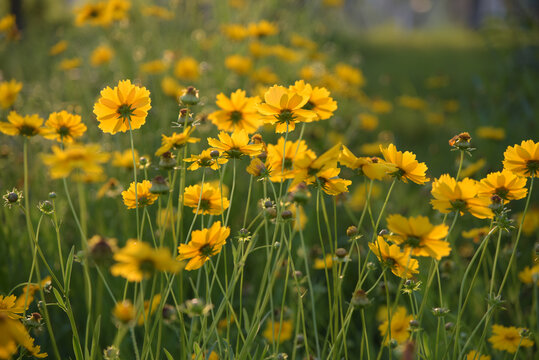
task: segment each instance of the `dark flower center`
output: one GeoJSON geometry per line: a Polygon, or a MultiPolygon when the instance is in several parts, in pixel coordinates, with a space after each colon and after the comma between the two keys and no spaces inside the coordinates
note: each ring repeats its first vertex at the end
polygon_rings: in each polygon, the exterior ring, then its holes
{"type": "Polygon", "coordinates": [[[237,123],[244,118],[242,112],[238,111],[232,111],[230,114],[230,119],[233,123],[237,123]]]}
{"type": "Polygon", "coordinates": [[[315,104],[310,101],[308,101],[303,107],[303,109],[310,110],[312,110],[315,106],[315,104]]]}
{"type": "Polygon", "coordinates": [[[450,201],[451,204],[454,210],[459,211],[465,211],[467,207],[467,205],[465,201],[461,199],[457,199],[457,200],[450,201]]]}
{"type": "Polygon", "coordinates": [[[119,106],[117,110],[117,114],[125,121],[126,120],[130,120],[130,119],[133,114],[135,109],[132,109],[130,104],[124,104],[120,106],[119,106]]]}
{"type": "Polygon", "coordinates": [[[207,257],[211,257],[213,255],[214,251],[213,246],[207,244],[200,248],[199,249],[199,253],[203,256],[207,257]]]}
{"type": "Polygon", "coordinates": [[[36,127],[28,125],[21,125],[23,126],[19,127],[19,134],[25,136],[34,136],[38,134],[38,130],[36,127]]]}
{"type": "Polygon", "coordinates": [[[532,175],[533,175],[539,171],[539,160],[528,160],[526,164],[527,169],[531,176],[532,175]]]}
{"type": "Polygon", "coordinates": [[[285,109],[281,111],[281,112],[277,117],[278,122],[281,123],[287,123],[292,122],[295,118],[294,113],[291,111],[287,109],[285,109]]]}
{"type": "Polygon", "coordinates": [[[64,125],[59,128],[57,132],[61,137],[65,137],[69,135],[70,135],[70,128],[64,125]]]}

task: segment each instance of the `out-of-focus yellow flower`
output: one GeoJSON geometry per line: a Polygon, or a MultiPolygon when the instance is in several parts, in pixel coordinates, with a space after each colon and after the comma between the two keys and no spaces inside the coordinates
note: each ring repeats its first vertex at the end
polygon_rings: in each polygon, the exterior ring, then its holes
{"type": "Polygon", "coordinates": [[[485,178],[480,181],[478,185],[478,196],[487,196],[497,195],[502,199],[507,201],[514,200],[518,200],[526,197],[527,191],[526,185],[527,179],[516,176],[512,172],[505,170],[501,172],[496,172],[488,174],[485,178]]]}
{"type": "Polygon", "coordinates": [[[172,149],[179,149],[188,143],[196,143],[200,141],[200,138],[190,137],[195,128],[188,126],[180,133],[174,132],[171,136],[167,136],[162,133],[162,138],[161,142],[162,146],[156,151],[155,155],[160,156],[172,149]]]}
{"type": "Polygon", "coordinates": [[[221,193],[219,187],[215,187],[209,183],[204,183],[201,185],[194,185],[186,187],[184,191],[184,205],[193,208],[193,213],[203,214],[204,215],[208,214],[213,215],[219,215],[230,206],[230,201],[223,195],[221,193]]]}
{"type": "Polygon", "coordinates": [[[129,188],[121,193],[124,203],[128,209],[133,209],[137,208],[137,199],[138,201],[138,207],[142,207],[147,206],[153,204],[158,197],[158,195],[150,192],[151,186],[152,186],[151,182],[147,180],[143,180],[142,182],[137,182],[136,187],[136,195],[135,192],[135,182],[131,183],[129,188]]]}
{"type": "Polygon", "coordinates": [[[164,94],[173,98],[178,99],[183,93],[185,89],[185,88],[178,83],[175,79],[169,76],[164,76],[161,82],[161,87],[164,94]]]}
{"type": "Polygon", "coordinates": [[[262,336],[270,342],[275,342],[282,343],[286,341],[291,339],[293,334],[293,324],[291,320],[283,320],[283,322],[268,320],[266,324],[266,327],[262,334],[262,336]]]}
{"type": "Polygon", "coordinates": [[[22,89],[23,85],[21,82],[17,82],[16,80],[12,79],[13,80],[0,82],[0,108],[7,109],[13,105],[16,100],[19,93],[22,89]]]}
{"type": "Polygon", "coordinates": [[[73,171],[79,171],[85,174],[102,174],[103,170],[101,164],[107,161],[110,155],[106,153],[101,152],[101,147],[97,144],[90,144],[86,145],[71,143],[63,149],[57,146],[52,147],[53,154],[41,154],[43,163],[50,167],[50,174],[53,179],[64,178],[68,177],[73,171]]]}
{"type": "Polygon", "coordinates": [[[499,350],[506,351],[510,353],[515,353],[519,347],[532,347],[535,343],[527,338],[523,338],[521,334],[522,328],[517,328],[513,326],[507,327],[501,325],[493,324],[492,327],[492,336],[488,339],[494,349],[499,350]]]}
{"type": "Polygon", "coordinates": [[[149,317],[155,313],[161,301],[161,294],[155,294],[152,299],[144,301],[144,313],[139,315],[137,322],[137,325],[142,325],[146,322],[145,321],[149,320],[149,317]]]}
{"type": "Polygon", "coordinates": [[[245,75],[249,73],[252,67],[252,60],[248,57],[243,56],[239,55],[230,55],[225,60],[225,67],[230,70],[231,70],[240,75],[245,75]]]}
{"type": "Polygon", "coordinates": [[[167,248],[159,248],[155,249],[145,242],[129,239],[125,247],[114,254],[114,258],[117,262],[110,269],[112,275],[125,277],[128,281],[142,281],[143,278],[148,278],[156,271],[175,273],[179,272],[182,268],[183,264],[173,259],[167,248]]]}
{"type": "Polygon", "coordinates": [[[128,11],[131,6],[130,0],[108,0],[107,5],[107,9],[108,15],[113,21],[117,21],[126,19],[128,15],[128,11]]]}
{"type": "Polygon", "coordinates": [[[280,31],[275,23],[268,22],[267,20],[263,20],[257,23],[250,23],[247,28],[250,35],[254,37],[263,37],[277,34],[280,31]]]}
{"type": "Polygon", "coordinates": [[[247,28],[242,25],[238,24],[226,24],[221,27],[222,32],[230,39],[235,41],[239,41],[243,40],[247,37],[249,36],[249,32],[247,28]]]}
{"type": "Polygon", "coordinates": [[[2,339],[0,343],[0,359],[11,359],[18,351],[18,347],[19,345],[23,347],[34,357],[39,358],[43,358],[47,357],[47,353],[40,353],[41,350],[39,346],[33,344],[35,339],[31,338],[24,325],[18,320],[12,319],[1,313],[0,314],[0,334],[2,334],[2,339]]]}
{"type": "Polygon", "coordinates": [[[150,16],[156,17],[165,20],[170,20],[174,18],[174,13],[168,9],[160,6],[154,5],[150,5],[148,6],[143,6],[141,7],[141,11],[142,15],[149,17],[150,16]]]}
{"type": "Polygon", "coordinates": [[[537,286],[539,286],[539,264],[537,264],[532,267],[526,266],[518,275],[520,281],[526,284],[531,284],[535,281],[537,286]]]}
{"type": "Polygon", "coordinates": [[[384,343],[387,344],[392,340],[395,340],[398,344],[402,344],[408,339],[410,335],[409,324],[413,317],[412,315],[408,315],[405,307],[399,306],[391,315],[391,326],[390,333],[391,339],[389,339],[388,329],[388,325],[387,310],[385,312],[384,322],[378,328],[382,337],[384,338],[384,343]]]}
{"type": "Polygon", "coordinates": [[[157,223],[160,228],[166,228],[166,229],[170,228],[174,221],[177,215],[177,209],[175,208],[170,209],[166,208],[165,208],[163,209],[162,209],[157,213],[156,220],[157,223]]]}
{"type": "Polygon", "coordinates": [[[330,93],[327,89],[318,87],[313,87],[309,84],[307,84],[302,80],[295,82],[294,86],[290,86],[290,90],[297,92],[309,97],[307,103],[303,105],[303,109],[313,111],[317,114],[317,118],[314,120],[322,120],[329,119],[337,108],[337,102],[330,97],[330,93]]]}
{"type": "Polygon", "coordinates": [[[257,156],[262,152],[263,144],[249,144],[249,138],[247,132],[243,129],[237,129],[231,134],[221,131],[218,135],[219,140],[212,138],[208,138],[208,143],[211,147],[211,150],[217,150],[224,153],[224,156],[228,158],[240,158],[244,156],[257,156]]]}
{"type": "Polygon", "coordinates": [[[468,177],[470,177],[482,169],[486,164],[486,159],[482,158],[477,161],[470,164],[468,166],[461,170],[460,176],[463,178],[468,177]]]}
{"type": "MultiPolygon", "coordinates": [[[[532,208],[528,210],[522,226],[522,230],[525,235],[529,236],[533,234],[539,227],[539,209],[535,208],[532,208]]],[[[517,216],[518,224],[522,222],[523,213],[519,213],[517,216]]]]}
{"type": "Polygon", "coordinates": [[[380,146],[380,150],[384,157],[385,161],[397,167],[397,171],[391,174],[406,183],[409,180],[417,184],[422,185],[430,180],[425,176],[427,169],[426,163],[419,163],[416,159],[416,155],[408,151],[402,152],[397,150],[393,144],[389,144],[387,148],[380,146]]]}
{"type": "Polygon", "coordinates": [[[307,153],[312,157],[316,157],[316,154],[311,150],[308,147],[304,140],[294,142],[290,141],[285,142],[284,137],[280,137],[276,145],[268,144],[267,151],[267,163],[272,171],[270,179],[273,182],[279,182],[283,180],[294,178],[296,172],[293,166],[294,159],[304,157],[307,153]],[[284,158],[284,170],[283,167],[283,156],[284,158]]]}
{"type": "Polygon", "coordinates": [[[299,61],[301,57],[299,53],[292,49],[286,47],[282,45],[278,44],[270,47],[270,54],[275,56],[279,58],[284,61],[291,62],[295,62],[299,61]]]}
{"type": "Polygon", "coordinates": [[[358,116],[360,124],[360,128],[363,130],[370,131],[375,130],[378,126],[378,118],[374,115],[366,113],[363,113],[358,116]]]}
{"type": "Polygon", "coordinates": [[[466,231],[462,231],[461,235],[465,238],[472,239],[474,243],[479,243],[482,237],[483,238],[484,237],[489,233],[490,229],[489,227],[485,226],[486,227],[474,228],[466,231]]]}
{"type": "Polygon", "coordinates": [[[114,51],[109,46],[105,45],[101,45],[97,47],[96,47],[92,53],[90,59],[90,61],[91,65],[95,67],[107,64],[110,62],[114,55],[114,51]]]}
{"type": "Polygon", "coordinates": [[[93,26],[108,26],[112,21],[111,14],[107,8],[107,4],[103,1],[95,3],[87,3],[79,7],[74,9],[75,15],[75,25],[78,26],[90,25],[93,26]]]}
{"type": "Polygon", "coordinates": [[[488,126],[484,126],[477,128],[476,133],[479,138],[494,140],[500,141],[504,139],[505,139],[506,135],[505,129],[504,128],[488,126]]]}
{"type": "Polygon", "coordinates": [[[226,240],[230,234],[230,228],[221,226],[221,222],[217,221],[209,228],[201,230],[196,230],[192,232],[191,239],[188,244],[181,244],[178,248],[179,253],[178,260],[185,260],[189,259],[189,261],[185,267],[186,270],[196,270],[203,266],[205,262],[209,260],[210,257],[218,254],[226,243],[226,240]]]}
{"type": "Polygon", "coordinates": [[[76,58],[70,58],[64,59],[60,62],[59,67],[60,69],[65,71],[75,69],[81,66],[82,63],[82,59],[78,57],[74,57],[76,58]]]}
{"type": "Polygon", "coordinates": [[[344,4],[344,0],[323,0],[322,3],[324,6],[329,7],[342,7],[344,4]]]}
{"type": "Polygon", "coordinates": [[[221,109],[210,114],[208,118],[220,130],[232,132],[236,130],[244,129],[249,134],[254,133],[262,124],[257,107],[260,101],[259,97],[247,97],[245,91],[238,89],[228,97],[222,93],[218,94],[216,103],[221,109]]]}
{"type": "Polygon", "coordinates": [[[65,40],[61,40],[51,47],[49,51],[49,55],[54,56],[62,53],[66,50],[68,46],[68,42],[65,40]]]}
{"type": "Polygon", "coordinates": [[[444,114],[442,113],[432,112],[428,112],[426,115],[427,122],[430,124],[436,125],[440,125],[444,123],[444,114]]]}
{"type": "Polygon", "coordinates": [[[456,112],[459,110],[460,106],[459,102],[456,100],[448,100],[443,103],[443,107],[444,111],[451,113],[456,112]]]}
{"type": "Polygon", "coordinates": [[[318,175],[321,171],[332,168],[336,168],[340,152],[341,144],[339,143],[318,157],[312,152],[305,152],[300,156],[296,156],[293,164],[296,171],[291,187],[303,182],[307,185],[317,182],[318,175]]]}
{"type": "Polygon", "coordinates": [[[97,198],[99,199],[105,196],[112,198],[113,198],[120,194],[123,190],[123,188],[119,181],[115,178],[111,178],[106,181],[98,191],[97,194],[97,198]]]}
{"type": "Polygon", "coordinates": [[[48,119],[45,123],[45,127],[43,130],[43,136],[48,139],[56,140],[60,142],[70,143],[74,141],[74,139],[81,137],[85,133],[87,129],[86,125],[81,120],[81,116],[69,113],[64,110],[58,112],[54,112],[50,114],[48,119]]]}
{"type": "Polygon", "coordinates": [[[381,142],[373,142],[371,143],[366,143],[362,144],[359,148],[361,154],[371,156],[373,156],[381,154],[381,152],[380,147],[389,145],[390,144],[385,145],[380,143],[381,142]]]}
{"type": "Polygon", "coordinates": [[[487,355],[482,355],[476,351],[475,350],[471,350],[466,356],[465,354],[464,360],[491,360],[491,356],[487,355]]]}
{"type": "Polygon", "coordinates": [[[424,110],[428,107],[426,101],[418,97],[403,95],[398,98],[399,104],[404,107],[414,110],[424,110]]]}
{"type": "Polygon", "coordinates": [[[393,108],[392,104],[389,102],[385,100],[381,99],[373,99],[370,104],[371,110],[375,113],[381,114],[385,114],[391,112],[393,108]]]}
{"type": "Polygon", "coordinates": [[[185,80],[196,81],[200,76],[199,64],[194,58],[190,57],[183,57],[176,62],[174,70],[174,74],[177,78],[185,80]]]}
{"type": "Polygon", "coordinates": [[[253,41],[249,43],[249,51],[252,56],[256,58],[264,57],[267,56],[271,55],[272,50],[270,49],[272,48],[260,42],[256,41],[253,41]]]}
{"type": "Polygon", "coordinates": [[[490,201],[489,197],[478,197],[478,186],[476,180],[465,178],[461,181],[457,181],[446,173],[433,182],[431,192],[434,198],[431,201],[433,208],[443,213],[449,213],[453,211],[458,211],[462,216],[466,211],[479,219],[490,218],[494,215],[489,207],[490,201]]]}
{"type": "Polygon", "coordinates": [[[437,89],[441,88],[446,87],[449,85],[449,77],[445,75],[440,75],[436,76],[432,76],[428,77],[425,81],[425,86],[429,89],[437,89]]]}
{"type": "Polygon", "coordinates": [[[278,75],[273,72],[270,67],[266,66],[257,69],[250,74],[251,79],[255,82],[261,83],[264,84],[274,84],[278,82],[279,80],[278,75]]]}
{"type": "Polygon", "coordinates": [[[386,242],[383,237],[379,236],[376,241],[368,244],[372,252],[378,257],[379,261],[387,265],[395,275],[404,278],[408,278],[419,272],[418,269],[418,261],[412,257],[411,251],[402,251],[399,246],[391,244],[391,245],[386,242]]]}
{"type": "Polygon", "coordinates": [[[213,170],[218,170],[220,166],[228,162],[228,159],[221,157],[219,152],[219,156],[215,158],[211,156],[211,151],[208,149],[201,151],[201,153],[197,155],[190,155],[192,156],[183,160],[187,162],[193,162],[188,168],[188,170],[194,171],[200,168],[205,168],[209,167],[213,170]]]}
{"type": "Polygon", "coordinates": [[[333,264],[333,254],[326,254],[326,255],[323,259],[317,258],[315,259],[313,264],[313,268],[318,270],[331,269],[333,264]]]}
{"type": "Polygon", "coordinates": [[[376,157],[356,157],[344,144],[339,159],[339,163],[354,170],[358,169],[360,173],[372,180],[382,180],[385,176],[398,170],[398,168],[394,165],[376,157]]]}
{"type": "Polygon", "coordinates": [[[118,86],[111,88],[108,86],[101,91],[99,100],[95,103],[93,111],[100,123],[99,127],[103,132],[113,134],[117,133],[118,131],[123,132],[138,129],[146,122],[147,113],[151,108],[150,92],[144,87],[140,87],[132,84],[130,80],[119,81],[118,86]]]}
{"type": "Polygon", "coordinates": [[[335,72],[338,78],[348,84],[360,87],[365,84],[365,79],[361,70],[355,68],[347,64],[343,63],[338,63],[335,67],[335,72]]]}
{"type": "Polygon", "coordinates": [[[539,142],[535,143],[532,139],[526,141],[522,141],[521,145],[509,146],[504,153],[504,159],[503,161],[504,169],[508,170],[514,173],[515,175],[524,177],[539,176],[539,142]]]}
{"type": "MultiPolygon", "coordinates": [[[[203,360],[201,359],[208,360],[219,360],[219,356],[215,351],[211,351],[208,356],[205,352],[200,353],[197,358],[197,356],[196,354],[192,354],[191,359],[194,360],[199,360],[197,359],[203,360]]],[[[237,2],[239,0],[233,0],[237,2]]]]}
{"type": "Polygon", "coordinates": [[[16,29],[16,18],[14,14],[8,14],[0,19],[0,33],[7,33],[11,32],[15,27],[16,29]]]}
{"type": "Polygon", "coordinates": [[[439,260],[443,257],[448,256],[451,250],[449,243],[443,240],[448,235],[448,226],[444,224],[433,226],[427,217],[422,216],[405,218],[397,213],[386,218],[388,228],[392,233],[389,237],[392,241],[404,248],[410,250],[414,256],[426,256],[439,260]]]}
{"type": "Polygon", "coordinates": [[[291,43],[294,47],[300,47],[310,51],[315,51],[317,48],[317,43],[305,37],[295,33],[293,34],[292,34],[290,39],[291,43]]]}
{"type": "Polygon", "coordinates": [[[127,299],[126,300],[120,301],[115,304],[113,311],[113,315],[116,320],[120,323],[124,325],[132,325],[133,321],[136,316],[136,311],[131,301],[127,299]]]}
{"type": "MultiPolygon", "coordinates": [[[[128,169],[133,169],[133,153],[131,149],[127,149],[121,152],[117,151],[113,152],[112,166],[116,167],[128,169]]],[[[137,168],[139,165],[139,159],[140,159],[138,151],[134,149],[134,155],[137,168]]]]}
{"type": "MultiPolygon", "coordinates": [[[[352,193],[348,202],[351,209],[355,211],[359,211],[362,210],[366,203],[369,185],[364,183],[355,187],[354,191],[352,193]]],[[[371,198],[378,198],[381,193],[381,188],[377,183],[373,183],[371,191],[371,198]]]]}
{"type": "Polygon", "coordinates": [[[142,72],[149,74],[158,74],[164,72],[168,67],[168,66],[163,60],[157,59],[159,60],[155,60],[143,63],[140,67],[141,72],[142,72]]]}

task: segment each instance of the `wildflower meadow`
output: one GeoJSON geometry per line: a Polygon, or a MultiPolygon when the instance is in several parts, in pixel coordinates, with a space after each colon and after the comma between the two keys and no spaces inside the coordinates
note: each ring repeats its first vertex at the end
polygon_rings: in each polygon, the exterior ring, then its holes
{"type": "Polygon", "coordinates": [[[452,360],[537,359],[539,355],[539,190],[535,178],[539,176],[539,21],[531,1],[488,1],[503,10],[468,25],[455,19],[468,2],[417,0],[406,1],[90,0],[15,0],[0,3],[0,350],[0,359],[42,358],[87,360],[228,359],[448,359],[452,360]]]}

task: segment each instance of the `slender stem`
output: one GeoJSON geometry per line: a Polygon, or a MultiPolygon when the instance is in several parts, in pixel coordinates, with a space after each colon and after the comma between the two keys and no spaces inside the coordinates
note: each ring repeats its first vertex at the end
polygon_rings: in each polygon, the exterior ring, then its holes
{"type": "Polygon", "coordinates": [[[132,156],[133,164],[133,174],[135,186],[134,187],[136,205],[135,203],[136,214],[137,236],[137,240],[139,241],[141,240],[140,227],[139,212],[138,191],[137,186],[138,188],[137,175],[137,164],[135,154],[134,142],[133,137],[133,131],[131,125],[131,119],[128,120],[129,128],[130,140],[132,156]]]}

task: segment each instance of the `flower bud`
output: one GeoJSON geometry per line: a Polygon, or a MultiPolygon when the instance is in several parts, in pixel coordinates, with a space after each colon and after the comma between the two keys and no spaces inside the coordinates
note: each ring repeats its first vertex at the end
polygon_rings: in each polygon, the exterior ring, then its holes
{"type": "Polygon", "coordinates": [[[352,305],[356,307],[363,308],[369,305],[370,305],[371,302],[367,295],[365,291],[360,289],[360,290],[355,291],[352,296],[351,303],[352,305]]]}
{"type": "Polygon", "coordinates": [[[50,199],[55,199],[57,196],[58,195],[54,192],[50,192],[48,196],[49,196],[50,199]]]}
{"type": "Polygon", "coordinates": [[[108,346],[104,351],[104,352],[103,356],[105,360],[119,360],[120,358],[120,353],[119,349],[114,346],[108,346]]]}
{"type": "Polygon", "coordinates": [[[199,97],[199,93],[197,89],[192,86],[189,86],[185,91],[183,95],[180,97],[180,101],[185,105],[197,105],[200,101],[199,97]]]}
{"type": "Polygon", "coordinates": [[[217,159],[220,155],[220,152],[217,150],[213,150],[210,152],[210,156],[215,159],[216,157],[217,159]]]}
{"type": "Polygon", "coordinates": [[[176,160],[175,162],[174,155],[170,152],[166,152],[161,155],[159,163],[159,167],[165,170],[169,170],[173,169],[176,165],[176,160]]]}
{"type": "Polygon", "coordinates": [[[266,151],[262,151],[257,157],[263,162],[265,162],[267,158],[267,153],[266,151]]]}
{"type": "Polygon", "coordinates": [[[281,214],[282,219],[287,220],[291,219],[293,215],[292,211],[288,210],[284,210],[281,214]]]}
{"type": "Polygon", "coordinates": [[[350,237],[356,236],[358,233],[358,228],[355,226],[349,226],[346,231],[347,236],[350,237]]]}
{"type": "Polygon", "coordinates": [[[446,331],[451,331],[454,327],[454,323],[452,322],[447,322],[444,326],[446,331]]]}
{"type": "Polygon", "coordinates": [[[380,236],[384,236],[389,235],[389,231],[387,229],[383,229],[377,234],[380,236]]]}
{"type": "Polygon", "coordinates": [[[419,322],[417,320],[413,319],[409,321],[409,324],[410,328],[417,329],[419,326],[419,322]]]}
{"type": "Polygon", "coordinates": [[[43,213],[47,215],[49,215],[53,213],[54,211],[54,207],[52,203],[48,200],[44,200],[46,201],[41,201],[38,205],[39,210],[43,213]]]}
{"type": "Polygon", "coordinates": [[[348,255],[348,251],[346,249],[342,248],[337,248],[335,252],[335,254],[338,258],[342,259],[344,258],[348,255]]]}
{"type": "Polygon", "coordinates": [[[151,185],[150,192],[154,194],[165,194],[169,193],[170,189],[167,180],[161,176],[157,176],[152,180],[151,185]]]}
{"type": "Polygon", "coordinates": [[[449,314],[449,309],[441,307],[435,307],[437,308],[433,308],[432,311],[433,315],[438,316],[438,317],[445,316],[448,312],[449,314]]]}

